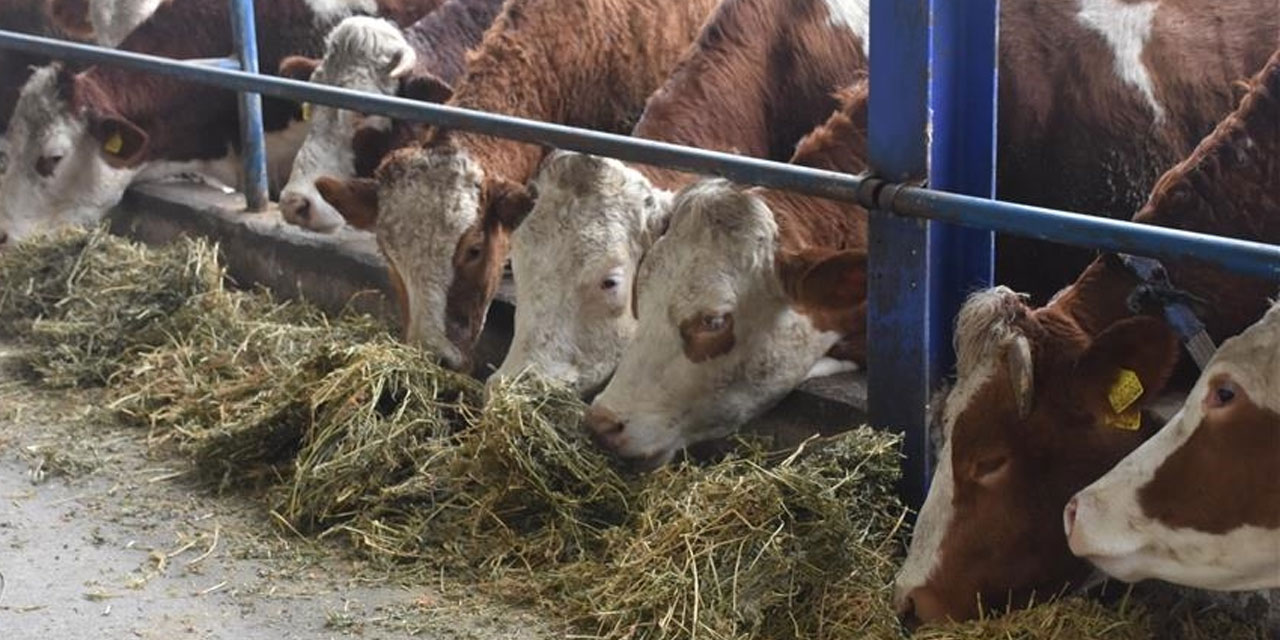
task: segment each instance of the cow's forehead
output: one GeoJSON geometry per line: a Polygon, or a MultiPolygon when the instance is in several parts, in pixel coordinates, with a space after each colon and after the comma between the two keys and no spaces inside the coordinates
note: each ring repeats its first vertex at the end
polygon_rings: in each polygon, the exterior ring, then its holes
{"type": "Polygon", "coordinates": [[[516,245],[554,245],[562,256],[565,251],[577,255],[596,254],[608,247],[628,251],[637,248],[649,216],[657,214],[657,200],[653,189],[639,172],[616,161],[575,154],[550,158],[534,183],[538,197],[533,209],[515,232],[513,238],[516,245]]]}
{"type": "Polygon", "coordinates": [[[382,84],[390,79],[385,77],[384,68],[392,56],[399,52],[411,49],[398,28],[383,19],[361,16],[347,19],[331,32],[326,41],[326,52],[323,60],[313,75],[312,81],[330,84],[341,84],[345,86],[362,80],[369,83],[382,84]]]}
{"type": "Polygon", "coordinates": [[[477,222],[479,215],[479,202],[482,171],[465,153],[413,148],[398,151],[379,168],[379,230],[397,243],[414,242],[423,238],[457,239],[477,222]]]}
{"type": "Polygon", "coordinates": [[[22,91],[14,112],[11,126],[19,136],[27,137],[48,133],[60,126],[66,124],[71,118],[70,105],[58,89],[60,69],[52,65],[37,69],[31,76],[22,91]]]}

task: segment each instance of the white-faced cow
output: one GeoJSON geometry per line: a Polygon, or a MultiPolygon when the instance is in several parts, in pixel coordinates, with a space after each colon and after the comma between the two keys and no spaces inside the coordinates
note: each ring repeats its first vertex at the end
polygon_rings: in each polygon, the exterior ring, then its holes
{"type": "Polygon", "coordinates": [[[1259,322],[1223,344],[1172,421],[1100,479],[1072,498],[1064,512],[1064,524],[1071,551],[1111,575],[1129,582],[1154,578],[1189,586],[1217,590],[1246,590],[1280,588],[1280,419],[1280,308],[1278,304],[1259,322]]]}
{"type": "MultiPolygon", "coordinates": [[[[451,86],[464,74],[464,53],[475,47],[502,7],[503,0],[450,0],[403,31],[384,20],[367,17],[348,18],[329,34],[323,61],[294,56],[283,61],[281,74],[293,77],[308,76],[312,82],[385,95],[393,95],[431,102],[444,102],[452,94],[451,86]]],[[[319,232],[330,232],[343,225],[343,217],[318,194],[313,183],[322,175],[335,178],[368,177],[387,153],[412,141],[416,127],[384,117],[317,105],[309,107],[310,129],[294,161],[290,177],[280,196],[280,212],[287,222],[319,232]]]]}
{"type": "MultiPolygon", "coordinates": [[[[6,130],[20,91],[34,67],[48,64],[49,58],[10,50],[0,50],[0,134],[6,130]]],[[[46,0],[11,0],[0,5],[0,29],[49,37],[67,37],[49,17],[46,10],[46,0]]]]}
{"type": "MultiPolygon", "coordinates": [[[[538,197],[532,211],[512,236],[512,266],[517,298],[514,339],[505,360],[491,380],[531,372],[586,393],[600,388],[613,371],[637,324],[631,306],[633,281],[639,261],[663,229],[673,191],[693,181],[696,176],[639,164],[631,164],[560,152],[548,161],[536,180],[538,197]]],[[[707,22],[699,38],[664,85],[649,100],[632,136],[783,161],[793,156],[796,142],[824,120],[837,106],[833,92],[856,81],[865,69],[866,4],[861,0],[725,0],[707,22]]]]}
{"type": "MultiPolygon", "coordinates": [[[[1232,109],[1232,84],[1259,68],[1276,45],[1280,22],[1271,0],[1237,3],[1208,11],[1165,2],[1143,22],[1144,13],[1126,13],[1148,5],[1118,5],[1115,25],[1096,12],[1092,1],[1083,8],[1073,0],[1038,2],[1015,0],[1002,3],[999,195],[1046,206],[1074,207],[1101,200],[1110,206],[1083,210],[1109,212],[1130,202],[1131,183],[1146,184],[1147,167],[1171,165],[1191,150],[1197,140],[1232,109]],[[1156,51],[1193,49],[1220,53],[1173,65],[1156,51]],[[1146,24],[1152,29],[1143,39],[1110,45],[1115,31],[1146,24]],[[1202,43],[1209,31],[1222,43],[1211,47],[1202,43]],[[1132,67],[1133,47],[1144,43],[1138,63],[1132,67]],[[1026,148],[1034,149],[1035,162],[1026,160],[1026,148]]],[[[680,283],[689,283],[686,291],[671,283],[664,294],[652,298],[658,309],[689,311],[685,306],[700,306],[713,327],[732,334],[735,353],[681,361],[684,374],[675,385],[664,361],[644,354],[678,354],[688,319],[671,314],[651,316],[664,326],[647,328],[643,308],[636,339],[625,353],[617,375],[597,402],[600,428],[638,431],[628,442],[649,444],[628,451],[648,458],[672,453],[664,449],[738,427],[744,419],[760,413],[799,382],[793,372],[815,366],[832,336],[817,332],[799,349],[795,332],[778,343],[715,319],[733,306],[716,283],[737,282],[736,290],[767,290],[769,271],[731,259],[709,259],[704,267],[695,264],[692,257],[730,252],[752,253],[748,247],[725,249],[731,238],[750,243],[757,237],[729,225],[722,238],[713,228],[682,236],[680,248],[669,248],[669,255],[684,255],[680,283]],[[744,367],[739,363],[766,359],[764,353],[788,353],[798,361],[785,367],[744,367]],[[735,352],[747,347],[765,352],[751,357],[735,352]],[[698,394],[686,394],[675,387],[700,388],[698,394]]],[[[1002,273],[1053,281],[1054,253],[1042,252],[1024,260],[1021,270],[1005,265],[1002,273]]],[[[859,360],[866,339],[855,333],[833,337],[845,339],[837,354],[859,360]]],[[[850,313],[859,314],[864,299],[860,282],[853,286],[850,313]]],[[[857,235],[827,239],[828,243],[859,247],[857,235]]],[[[861,318],[846,326],[858,332],[861,318]]],[[[793,305],[791,313],[804,313],[802,305],[793,305]]],[[[689,334],[702,341],[708,333],[689,334]]]]}
{"type": "MultiPolygon", "coordinates": [[[[162,76],[110,66],[96,66],[80,72],[53,65],[35,73],[24,88],[8,132],[10,162],[0,187],[0,244],[63,224],[82,224],[96,222],[119,200],[128,184],[185,173],[201,173],[230,184],[238,182],[238,112],[235,94],[162,76]]],[[[186,0],[160,4],[155,13],[124,40],[121,49],[183,59],[227,55],[232,49],[229,3],[222,0],[186,0]]],[[[260,60],[264,68],[275,69],[287,54],[317,52],[330,26],[372,3],[355,0],[280,0],[255,4],[259,29],[274,36],[261,39],[260,60]]],[[[305,131],[296,103],[272,99],[263,101],[269,159],[274,184],[280,185],[305,131]]]]}
{"type": "MultiPolygon", "coordinates": [[[[979,606],[1023,605],[1034,596],[1043,598],[1078,584],[1089,575],[1089,565],[1071,554],[1062,525],[1062,510],[1072,495],[1107,472],[1160,427],[1143,409],[1163,391],[1182,354],[1178,336],[1157,310],[1144,303],[1146,284],[1116,256],[1100,257],[1044,308],[1031,308],[1023,297],[1004,287],[975,294],[964,307],[956,324],[957,379],[943,405],[943,445],[930,490],[919,517],[907,560],[897,579],[895,601],[909,623],[976,616],[979,606]]],[[[1280,51],[1253,81],[1242,103],[1194,151],[1158,181],[1147,204],[1134,216],[1135,221],[1280,244],[1280,51]]],[[[1166,262],[1173,286],[1202,300],[1203,322],[1215,341],[1240,332],[1264,313],[1276,284],[1237,276],[1190,261],[1166,262]]],[[[1271,389],[1252,379],[1240,380],[1242,394],[1269,407],[1271,389]]],[[[1233,477],[1252,463],[1242,460],[1224,461],[1214,480],[1233,477]]],[[[1275,448],[1256,452],[1276,460],[1275,448]]],[[[1158,496],[1161,509],[1172,508],[1164,495],[1158,496]]],[[[1249,491],[1244,485],[1222,491],[1249,491]]]]}
{"type": "MultiPolygon", "coordinates": [[[[728,434],[758,411],[780,399],[807,376],[833,373],[843,366],[822,357],[830,351],[847,361],[842,338],[860,334],[860,299],[864,285],[866,212],[855,205],[767,189],[744,190],[721,179],[692,184],[677,196],[672,207],[670,228],[645,257],[636,281],[638,326],[633,344],[624,351],[615,375],[587,412],[585,422],[599,446],[646,468],[664,463],[686,445],[728,434]]],[[[867,84],[862,82],[841,93],[841,110],[799,143],[793,163],[847,173],[865,171],[867,84]]]]}
{"type": "MultiPolygon", "coordinates": [[[[467,369],[506,260],[510,234],[533,203],[524,185],[536,169],[545,151],[537,146],[466,133],[454,134],[433,130],[421,144],[394,151],[379,168],[376,181],[318,180],[317,187],[354,227],[373,227],[400,291],[409,342],[429,348],[454,368],[467,369]]],[[[585,0],[577,3],[571,20],[564,12],[562,4],[551,0],[510,0],[467,64],[467,71],[448,104],[615,132],[628,130],[642,109],[645,99],[659,86],[694,39],[717,0],[585,0]]]]}

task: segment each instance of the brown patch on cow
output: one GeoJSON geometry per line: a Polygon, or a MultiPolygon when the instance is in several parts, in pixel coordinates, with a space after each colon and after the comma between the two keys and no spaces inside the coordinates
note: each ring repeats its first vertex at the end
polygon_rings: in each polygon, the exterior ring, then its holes
{"type": "Polygon", "coordinates": [[[72,37],[83,40],[91,40],[95,34],[95,30],[90,20],[88,0],[49,0],[48,7],[49,15],[54,24],[64,32],[72,37]]]}
{"type": "Polygon", "coordinates": [[[1157,468],[1150,482],[1139,489],[1138,500],[1144,515],[1173,528],[1187,528],[1217,535],[1245,526],[1280,530],[1280,486],[1276,474],[1277,453],[1280,449],[1280,414],[1257,405],[1240,386],[1233,384],[1227,374],[1219,374],[1210,380],[1207,404],[1212,405],[1216,389],[1229,384],[1235,398],[1222,406],[1206,406],[1205,415],[1190,437],[1157,468]]]}
{"type": "Polygon", "coordinates": [[[435,11],[444,4],[444,0],[377,0],[378,14],[393,21],[400,27],[408,27],[423,17],[435,11]]]}
{"type": "MultiPolygon", "coordinates": [[[[859,40],[843,26],[832,26],[826,3],[821,0],[778,2],[771,0],[725,0],[708,20],[697,40],[661,88],[649,98],[643,115],[633,131],[634,136],[781,161],[791,158],[797,140],[820,124],[838,106],[831,93],[853,82],[866,70],[866,60],[859,40]]],[[[635,165],[655,185],[672,191],[689,183],[696,176],[645,165],[635,165]]]]}
{"type": "Polygon", "coordinates": [[[462,235],[455,249],[453,260],[454,274],[447,293],[445,316],[445,333],[449,340],[464,354],[469,353],[479,337],[488,307],[494,296],[500,283],[506,256],[509,252],[511,227],[507,224],[511,216],[517,216],[512,199],[520,199],[514,193],[524,191],[517,185],[491,182],[485,185],[481,198],[484,217],[462,235]]]}
{"type": "Polygon", "coordinates": [[[732,350],[736,342],[734,331],[734,318],[732,313],[700,313],[681,322],[679,328],[685,356],[693,363],[700,363],[728,353],[732,350]],[[708,327],[708,321],[713,318],[720,326],[708,327]]]}
{"type": "Polygon", "coordinates": [[[844,338],[841,352],[859,355],[853,341],[859,336],[865,342],[866,266],[866,252],[856,250],[834,251],[822,248],[808,248],[797,253],[780,255],[776,260],[777,269],[784,291],[798,312],[808,317],[818,330],[840,333],[844,338]]]}
{"type": "Polygon", "coordinates": [[[375,227],[378,216],[378,185],[375,180],[366,178],[342,180],[327,176],[323,176],[316,180],[315,185],[322,198],[337,210],[352,227],[365,230],[371,230],[375,227]]]}

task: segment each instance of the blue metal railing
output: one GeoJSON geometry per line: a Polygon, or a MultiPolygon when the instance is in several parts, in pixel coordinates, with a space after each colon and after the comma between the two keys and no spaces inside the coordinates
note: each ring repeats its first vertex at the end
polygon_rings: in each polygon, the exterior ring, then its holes
{"type": "MultiPolygon", "coordinates": [[[[927,397],[948,358],[949,346],[935,334],[946,330],[967,285],[985,283],[990,277],[990,231],[1007,233],[1093,249],[1172,259],[1188,258],[1280,283],[1280,246],[990,200],[887,182],[923,176],[930,157],[936,185],[986,197],[991,192],[994,125],[996,0],[977,0],[962,13],[938,0],[872,0],[871,81],[891,80],[871,93],[870,160],[882,178],[866,178],[612,134],[256,74],[251,0],[235,0],[240,60],[182,61],[9,32],[0,31],[0,47],[94,63],[112,64],[236,91],[320,104],[677,169],[861,204],[871,211],[870,331],[870,406],[873,424],[899,427],[907,431],[907,498],[918,504],[928,483],[927,397]],[[991,22],[991,32],[975,28],[982,20],[991,22]],[[933,122],[929,123],[929,96],[933,95],[933,122]],[[931,123],[933,148],[924,133],[931,123]],[[961,231],[932,221],[967,227],[961,231]]],[[[247,171],[246,188],[265,195],[260,113],[246,128],[246,146],[247,171]]],[[[253,95],[244,103],[252,121],[253,95]]]]}

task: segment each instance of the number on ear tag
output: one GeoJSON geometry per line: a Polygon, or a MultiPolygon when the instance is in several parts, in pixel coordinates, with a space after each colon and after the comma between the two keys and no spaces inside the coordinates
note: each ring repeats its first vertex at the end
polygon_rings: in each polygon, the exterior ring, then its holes
{"type": "Polygon", "coordinates": [[[124,141],[121,135],[117,132],[112,134],[106,141],[103,146],[104,151],[112,155],[119,155],[124,147],[124,141]]]}
{"type": "Polygon", "coordinates": [[[1116,380],[1108,392],[1108,400],[1113,411],[1117,414],[1123,414],[1142,396],[1144,389],[1136,372],[1126,369],[1121,369],[1116,380]]]}

